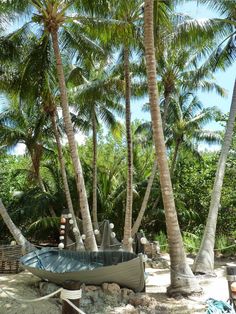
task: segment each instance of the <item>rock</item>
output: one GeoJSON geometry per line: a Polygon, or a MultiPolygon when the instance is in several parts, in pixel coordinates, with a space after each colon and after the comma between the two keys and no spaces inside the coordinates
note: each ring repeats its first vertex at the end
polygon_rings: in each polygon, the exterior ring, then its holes
{"type": "Polygon", "coordinates": [[[83,306],[88,306],[91,304],[96,304],[103,303],[103,295],[102,290],[100,286],[95,286],[93,285],[89,286],[89,285],[87,286],[83,284],[81,288],[82,288],[82,298],[83,306]]]}
{"type": "MultiPolygon", "coordinates": [[[[44,296],[49,294],[61,288],[61,287],[55,284],[50,282],[40,281],[39,284],[39,290],[41,295],[44,296]]],[[[54,296],[54,297],[58,297],[58,294],[54,296]]]]}
{"type": "Polygon", "coordinates": [[[139,312],[133,305],[130,304],[126,305],[127,306],[123,309],[123,313],[126,314],[138,314],[139,312]]]}
{"type": "Polygon", "coordinates": [[[85,293],[94,292],[100,290],[102,289],[98,286],[94,286],[90,285],[92,286],[88,285],[90,286],[83,285],[83,290],[85,293]]]}
{"type": "Polygon", "coordinates": [[[117,296],[121,294],[121,290],[119,285],[115,283],[103,283],[102,286],[103,292],[106,294],[110,295],[117,296]]]}
{"type": "Polygon", "coordinates": [[[122,288],[121,291],[121,298],[122,302],[127,303],[129,299],[135,295],[134,291],[130,289],[126,288],[122,288]]]}
{"type": "Polygon", "coordinates": [[[148,307],[150,309],[155,309],[158,303],[155,298],[149,296],[144,294],[136,294],[129,299],[129,303],[135,307],[148,307]]]}

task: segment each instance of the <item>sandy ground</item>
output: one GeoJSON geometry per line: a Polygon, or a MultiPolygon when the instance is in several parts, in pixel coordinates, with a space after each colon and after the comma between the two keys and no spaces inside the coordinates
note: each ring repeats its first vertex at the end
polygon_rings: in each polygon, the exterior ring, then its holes
{"type": "MultiPolygon", "coordinates": [[[[216,270],[217,277],[212,277],[208,278],[201,276],[198,278],[199,282],[203,289],[203,295],[193,296],[187,298],[183,298],[178,300],[171,298],[167,298],[165,293],[166,289],[170,282],[168,269],[159,269],[147,268],[148,278],[146,284],[146,293],[155,298],[160,306],[153,314],[166,314],[173,313],[184,314],[205,313],[206,309],[205,301],[210,297],[216,299],[226,301],[228,298],[228,285],[225,276],[225,266],[219,264],[216,270]]],[[[50,314],[54,314],[61,313],[60,305],[57,299],[53,298],[35,303],[26,303],[24,304],[11,299],[0,290],[0,314],[41,314],[45,313],[50,314]]],[[[28,272],[24,271],[19,274],[13,275],[0,275],[0,288],[5,289],[13,295],[23,298],[33,299],[40,296],[37,288],[39,279],[28,272]]],[[[118,313],[126,313],[122,311],[118,313]]],[[[146,313],[141,311],[140,311],[140,313],[146,313]]]]}

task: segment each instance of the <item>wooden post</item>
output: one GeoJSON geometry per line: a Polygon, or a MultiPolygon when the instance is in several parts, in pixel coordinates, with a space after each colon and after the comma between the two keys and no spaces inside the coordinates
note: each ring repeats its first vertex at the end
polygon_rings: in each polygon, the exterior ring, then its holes
{"type": "MultiPolygon", "coordinates": [[[[79,290],[81,286],[81,283],[77,281],[65,281],[63,284],[63,288],[67,290],[79,290]]],[[[78,312],[70,305],[64,300],[63,299],[62,308],[62,314],[78,314],[78,312]]],[[[74,300],[70,300],[73,304],[79,308],[80,300],[81,299],[78,299],[74,300]]]]}

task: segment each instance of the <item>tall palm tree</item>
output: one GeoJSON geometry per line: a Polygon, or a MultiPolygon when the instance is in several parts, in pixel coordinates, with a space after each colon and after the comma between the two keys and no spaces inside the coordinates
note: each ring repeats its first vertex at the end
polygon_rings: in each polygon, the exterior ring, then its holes
{"type": "MultiPolygon", "coordinates": [[[[226,162],[232,139],[236,113],[236,80],[235,80],[229,116],[221,149],[220,157],[218,163],[214,184],[211,196],[210,206],[205,229],[199,252],[198,253],[193,266],[194,272],[201,273],[210,273],[214,272],[214,250],[217,219],[225,170],[226,162]]],[[[224,15],[224,18],[219,18],[208,20],[208,23],[204,30],[209,36],[220,40],[221,44],[214,50],[209,59],[208,62],[212,65],[213,69],[219,67],[224,69],[229,66],[234,62],[236,55],[235,34],[236,36],[236,18],[235,1],[231,0],[214,1],[214,2],[206,0],[201,0],[202,3],[206,3],[212,8],[217,10],[220,14],[224,15]],[[214,33],[212,35],[212,24],[216,28],[214,33]]]]}
{"type": "Polygon", "coordinates": [[[114,76],[107,63],[103,61],[96,63],[96,66],[89,66],[86,64],[84,70],[81,66],[72,70],[69,77],[69,81],[73,81],[73,77],[77,83],[78,81],[78,76],[81,78],[80,83],[76,88],[72,88],[73,96],[73,101],[76,105],[74,107],[76,114],[74,121],[77,127],[82,130],[89,127],[89,123],[91,125],[93,141],[93,159],[92,202],[92,216],[95,229],[98,229],[97,206],[97,133],[100,119],[108,128],[115,132],[118,132],[120,126],[116,119],[114,114],[121,115],[123,114],[123,106],[117,101],[122,97],[118,94],[121,94],[122,82],[118,76],[114,76]],[[84,116],[87,121],[82,122],[80,118],[84,116]]]}
{"type": "Polygon", "coordinates": [[[123,66],[125,86],[124,90],[125,108],[126,134],[127,156],[127,185],[126,198],[125,221],[123,243],[124,249],[131,251],[132,249],[131,235],[132,221],[133,188],[133,148],[131,132],[131,74],[130,69],[131,51],[137,48],[139,39],[140,27],[142,3],[144,1],[138,0],[139,1],[132,0],[128,2],[123,0],[118,2],[113,1],[112,13],[112,17],[122,22],[120,25],[113,29],[111,33],[114,39],[114,43],[122,49],[121,55],[123,66]]]}
{"type": "MultiPolygon", "coordinates": [[[[214,90],[221,96],[225,96],[225,90],[215,82],[214,77],[211,72],[211,67],[206,67],[203,69],[198,70],[198,65],[202,50],[202,47],[194,47],[188,48],[187,44],[180,46],[176,46],[176,42],[173,35],[175,32],[179,22],[172,18],[174,14],[170,7],[167,9],[164,20],[156,17],[155,15],[154,24],[155,44],[157,63],[157,68],[160,91],[163,96],[162,107],[162,123],[164,131],[170,108],[169,108],[172,97],[178,93],[180,88],[184,91],[194,91],[199,89],[208,92],[214,90]],[[163,27],[165,24],[167,27],[163,27]]],[[[147,188],[140,211],[132,228],[132,234],[135,234],[138,230],[147,205],[154,178],[157,171],[157,162],[155,159],[152,170],[148,183],[147,188]]]]}
{"type": "MultiPolygon", "coordinates": [[[[71,40],[76,45],[84,43],[86,47],[91,44],[87,37],[83,35],[83,28],[81,24],[89,19],[80,15],[74,16],[68,16],[67,13],[71,13],[71,9],[74,2],[70,0],[62,2],[58,0],[38,1],[14,0],[9,2],[7,1],[1,6],[12,11],[23,13],[28,12],[35,12],[32,17],[32,21],[43,26],[44,32],[50,34],[52,40],[52,44],[56,61],[56,67],[60,93],[61,104],[64,123],[70,149],[72,161],[74,169],[77,188],[79,196],[81,213],[83,220],[83,228],[86,235],[86,246],[91,250],[97,251],[96,241],[94,236],[88,204],[87,196],[81,164],[78,153],[74,135],[68,103],[67,91],[66,87],[64,69],[59,44],[59,32],[62,27],[66,28],[66,24],[77,21],[76,27],[81,30],[78,34],[77,41],[71,40]]],[[[81,1],[77,4],[81,10],[86,10],[93,12],[102,8],[105,3],[107,9],[107,1],[100,0],[99,2],[100,6],[90,4],[86,1],[81,1]]]]}
{"type": "Polygon", "coordinates": [[[179,293],[186,294],[190,294],[200,290],[197,282],[193,275],[191,270],[187,262],[180,230],[178,222],[170,175],[166,153],[164,137],[162,126],[161,116],[159,104],[159,98],[156,83],[156,66],[153,28],[153,0],[145,0],[144,15],[144,41],[146,62],[148,83],[149,99],[151,111],[151,115],[154,141],[160,177],[160,181],[165,212],[167,229],[168,241],[170,250],[171,268],[171,284],[168,288],[168,293],[171,294],[179,293]]]}
{"type": "MultiPolygon", "coordinates": [[[[31,32],[28,36],[33,39],[32,43],[26,40],[25,49],[27,52],[21,52],[21,66],[17,66],[14,70],[14,74],[12,78],[9,69],[6,70],[5,77],[10,76],[11,78],[8,83],[3,84],[3,88],[4,92],[14,92],[19,94],[21,105],[23,100],[26,102],[25,106],[29,106],[28,102],[30,101],[35,104],[30,107],[41,106],[45,113],[50,119],[52,128],[55,136],[58,150],[59,163],[60,163],[62,178],[68,209],[72,215],[76,232],[75,231],[76,248],[79,249],[83,246],[76,220],[68,184],[67,177],[59,132],[57,126],[56,118],[57,114],[56,96],[55,94],[57,91],[55,75],[55,70],[52,64],[52,51],[50,41],[47,35],[40,40],[31,32]]],[[[9,36],[9,42],[11,39],[13,45],[15,42],[14,33],[9,36]]]]}

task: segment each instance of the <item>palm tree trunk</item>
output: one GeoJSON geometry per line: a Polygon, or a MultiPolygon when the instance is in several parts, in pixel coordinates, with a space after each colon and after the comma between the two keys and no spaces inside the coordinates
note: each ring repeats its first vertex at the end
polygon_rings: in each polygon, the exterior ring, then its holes
{"type": "MultiPolygon", "coordinates": [[[[40,170],[39,158],[36,156],[35,149],[31,148],[28,147],[28,148],[32,162],[33,166],[33,170],[37,181],[38,181],[39,186],[43,192],[46,192],[46,188],[45,188],[40,172],[39,168],[40,170]]],[[[38,148],[40,149],[39,146],[38,148]]]]}
{"type": "MultiPolygon", "coordinates": [[[[38,183],[40,188],[41,188],[42,192],[46,193],[47,192],[41,176],[40,171],[40,164],[39,160],[41,159],[41,153],[36,152],[37,149],[41,151],[42,147],[38,145],[37,147],[32,149],[28,149],[30,154],[33,166],[34,174],[35,172],[36,179],[38,183]]],[[[51,217],[55,217],[57,216],[52,206],[49,205],[48,210],[49,213],[51,217]]]]}
{"type": "Polygon", "coordinates": [[[84,246],[83,243],[79,229],[74,211],[70,192],[67,177],[65,164],[62,147],[60,139],[60,135],[58,131],[57,124],[56,125],[55,111],[53,111],[50,115],[52,126],[56,141],[57,145],[58,153],[58,157],[60,165],[61,171],[64,190],[65,195],[69,212],[70,213],[72,214],[72,218],[74,222],[73,226],[79,231],[75,232],[74,233],[76,244],[76,250],[84,250],[84,246]]]}
{"type": "Polygon", "coordinates": [[[132,147],[131,124],[131,112],[130,108],[131,88],[130,78],[129,61],[129,49],[126,45],[124,48],[124,61],[125,83],[125,91],[126,113],[126,128],[127,150],[127,186],[126,203],[125,220],[124,233],[123,244],[123,248],[128,251],[132,251],[132,242],[128,239],[131,239],[132,219],[132,213],[133,191],[133,156],[132,147]]]}
{"type": "Polygon", "coordinates": [[[61,102],[62,111],[64,123],[69,145],[75,174],[76,184],[80,202],[80,207],[83,223],[83,230],[86,236],[85,244],[86,248],[93,251],[98,251],[97,246],[95,238],[88,204],[87,197],[82,169],[78,153],[73,130],[68,103],[64,72],[59,48],[58,37],[58,32],[57,27],[51,31],[54,52],[56,60],[56,66],[59,85],[61,102]]]}
{"type": "Polygon", "coordinates": [[[165,96],[164,107],[164,111],[162,120],[163,124],[163,130],[165,134],[165,127],[168,115],[170,100],[170,92],[165,91],[165,96]]]}
{"type": "Polygon", "coordinates": [[[155,157],[155,159],[151,174],[148,180],[148,182],[144,197],[138,216],[132,228],[132,238],[137,233],[139,229],[146,209],[150,194],[153,183],[157,170],[157,160],[155,157]]]}
{"type": "Polygon", "coordinates": [[[225,170],[226,162],[230,147],[232,139],[235,120],[236,114],[236,80],[235,80],[230,111],[225,133],[224,140],[222,145],[220,157],[218,163],[213,189],[211,195],[211,199],[209,212],[204,233],[199,252],[198,253],[193,266],[193,271],[197,273],[210,273],[214,272],[214,253],[215,237],[217,221],[218,214],[218,210],[220,205],[220,201],[223,182],[225,170]]]}
{"type": "Polygon", "coordinates": [[[170,174],[171,172],[171,178],[174,174],[174,173],[176,165],[177,158],[179,150],[180,142],[181,141],[177,140],[176,143],[174,151],[174,154],[172,160],[170,174]]]}
{"type": "Polygon", "coordinates": [[[92,213],[93,223],[95,229],[98,229],[97,207],[97,124],[95,110],[94,108],[92,120],[93,134],[93,184],[92,182],[93,186],[92,190],[93,192],[92,209],[92,213]]]}
{"type": "Polygon", "coordinates": [[[156,80],[157,76],[156,71],[156,66],[153,27],[153,0],[145,0],[144,21],[144,39],[146,64],[148,83],[149,99],[151,110],[151,115],[154,141],[160,177],[160,181],[165,212],[166,222],[171,264],[171,283],[168,289],[168,294],[173,295],[177,293],[180,294],[190,294],[201,290],[187,262],[175,207],[174,197],[173,192],[167,158],[163,130],[159,102],[159,98],[156,80]]]}
{"type": "Polygon", "coordinates": [[[34,245],[29,242],[23,235],[20,230],[14,223],[10,217],[1,199],[0,200],[0,213],[11,234],[18,244],[22,246],[22,253],[25,254],[35,249],[34,245]]]}

